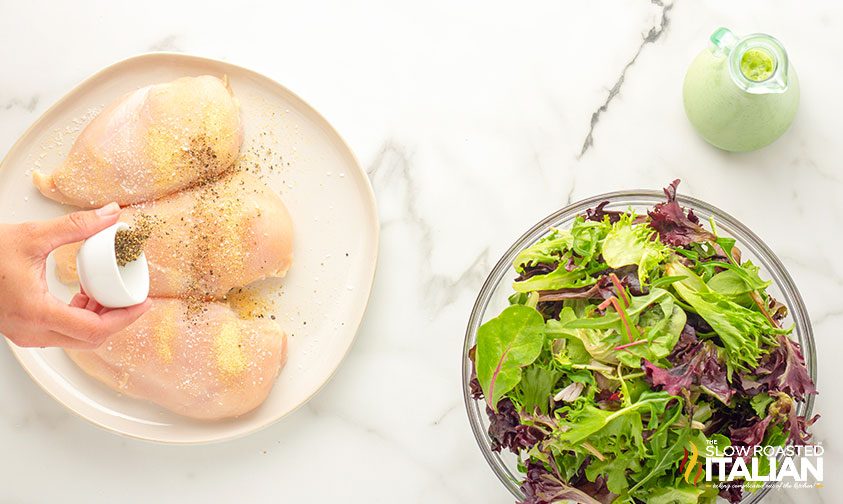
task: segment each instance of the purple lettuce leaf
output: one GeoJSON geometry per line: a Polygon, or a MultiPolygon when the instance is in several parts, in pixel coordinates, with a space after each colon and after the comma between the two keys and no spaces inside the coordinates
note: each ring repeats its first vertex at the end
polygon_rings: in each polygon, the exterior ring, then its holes
{"type": "Polygon", "coordinates": [[[660,387],[672,395],[682,396],[682,390],[689,390],[694,383],[694,375],[696,368],[689,363],[683,364],[670,369],[664,369],[659,367],[645,359],[642,366],[647,376],[649,382],[654,386],[662,386],[660,387]]]}
{"type": "Polygon", "coordinates": [[[526,265],[523,267],[523,271],[519,276],[515,278],[515,282],[526,280],[534,276],[547,274],[553,272],[558,268],[558,263],[539,263],[534,265],[526,265]]]}
{"type": "Polygon", "coordinates": [[[695,313],[691,312],[686,312],[687,318],[687,324],[697,333],[710,333],[714,331],[711,327],[702,317],[695,313]]]}
{"type": "Polygon", "coordinates": [[[777,300],[771,296],[768,295],[769,299],[768,308],[768,312],[773,320],[781,327],[781,323],[783,319],[787,317],[788,311],[787,306],[777,300]]]}
{"type": "Polygon", "coordinates": [[[602,222],[607,215],[610,223],[619,222],[621,215],[625,212],[605,210],[605,208],[609,203],[609,201],[603,201],[595,207],[586,210],[585,219],[591,221],[602,222]]]}
{"type": "Polygon", "coordinates": [[[682,390],[691,390],[692,386],[698,386],[725,404],[729,403],[735,391],[729,384],[727,380],[726,366],[722,363],[717,348],[710,342],[691,342],[691,333],[694,329],[683,330],[683,334],[687,334],[684,342],[681,335],[677,346],[682,345],[678,353],[676,347],[671,355],[674,367],[667,369],[661,368],[649,361],[644,360],[642,367],[651,385],[660,386],[671,395],[683,396],[682,390]]]}
{"type": "Polygon", "coordinates": [[[469,383],[470,390],[472,398],[476,400],[482,400],[484,396],[483,395],[483,391],[475,372],[473,370],[471,379],[469,383]]]}
{"type": "MultiPolygon", "coordinates": [[[[541,429],[532,426],[522,425],[519,413],[510,399],[505,398],[498,403],[498,413],[487,406],[486,411],[490,424],[488,431],[491,441],[491,449],[499,453],[503,447],[515,453],[530,448],[547,437],[541,429]]],[[[481,400],[485,397],[475,371],[472,367],[472,372],[469,383],[472,399],[481,400]]],[[[469,350],[469,357],[473,364],[475,356],[475,346],[469,350]]]]}
{"type": "Polygon", "coordinates": [[[622,405],[622,401],[621,392],[618,390],[614,390],[603,388],[601,388],[595,396],[595,402],[600,409],[611,411],[615,411],[620,409],[622,405]]]}
{"type": "Polygon", "coordinates": [[[762,358],[760,364],[751,375],[742,376],[742,386],[749,393],[758,393],[765,390],[776,392],[783,392],[797,400],[804,400],[805,395],[817,393],[816,387],[809,375],[801,349],[798,343],[792,340],[785,335],[778,335],[778,347],[762,358]]]}
{"type": "Polygon", "coordinates": [[[699,345],[699,340],[696,335],[696,331],[693,325],[686,323],[676,344],[666,359],[674,365],[677,365],[687,361],[697,350],[699,345]]]}
{"type": "Polygon", "coordinates": [[[584,504],[600,504],[611,502],[615,496],[608,491],[602,478],[598,478],[594,483],[589,483],[587,488],[580,489],[564,482],[562,478],[550,470],[542,463],[529,460],[527,464],[527,472],[526,477],[522,484],[521,489],[526,497],[518,504],[550,504],[567,501],[584,504]]]}
{"type": "Polygon", "coordinates": [[[820,417],[819,413],[810,419],[808,419],[804,416],[798,415],[794,412],[788,415],[785,429],[788,431],[788,441],[795,444],[800,445],[809,444],[813,436],[808,432],[808,428],[816,422],[820,417]]]}
{"type": "Polygon", "coordinates": [[[756,417],[750,422],[738,427],[729,427],[730,438],[733,445],[753,446],[762,444],[768,428],[772,424],[781,425],[784,431],[788,433],[788,443],[799,445],[805,445],[810,443],[812,436],[808,431],[809,427],[818,420],[819,414],[809,419],[797,413],[796,403],[789,395],[779,392],[773,392],[776,401],[769,406],[767,415],[762,419],[756,417]]]}
{"type": "Polygon", "coordinates": [[[804,445],[810,443],[812,437],[807,429],[820,418],[817,414],[813,418],[809,419],[797,413],[796,403],[790,396],[785,393],[779,392],[772,393],[777,400],[768,407],[768,418],[772,418],[776,423],[780,423],[788,434],[788,442],[798,445],[804,445]]]}
{"type": "Polygon", "coordinates": [[[807,394],[817,394],[815,385],[809,375],[801,349],[798,343],[792,340],[785,335],[779,335],[779,354],[784,354],[784,358],[779,357],[777,365],[772,367],[762,366],[756,373],[769,371],[768,377],[771,390],[784,392],[794,398],[801,399],[807,394]],[[776,370],[781,370],[776,379],[771,379],[776,375],[776,370]],[[782,362],[784,365],[782,370],[782,362]]]}
{"type": "Polygon", "coordinates": [[[475,365],[476,345],[469,349],[468,356],[472,364],[472,369],[469,382],[469,387],[472,399],[481,400],[484,396],[482,389],[477,376],[475,365]]]}
{"type": "Polygon", "coordinates": [[[656,204],[653,210],[648,213],[650,220],[650,226],[657,231],[662,242],[669,245],[680,247],[691,244],[715,240],[715,236],[701,226],[699,220],[691,209],[686,213],[676,200],[676,190],[680,180],[676,179],[667,187],[663,189],[668,202],[656,204]]]}
{"type": "Polygon", "coordinates": [[[644,295],[647,290],[641,287],[637,271],[637,264],[614,269],[608,269],[598,273],[602,275],[596,283],[587,287],[573,288],[539,291],[539,301],[536,308],[546,320],[553,318],[558,318],[559,314],[563,307],[563,301],[573,299],[605,300],[613,296],[618,296],[617,290],[609,275],[614,273],[624,288],[628,289],[629,293],[635,296],[644,295]]]}
{"type": "Polygon", "coordinates": [[[546,438],[546,434],[539,428],[527,425],[522,425],[519,413],[511,400],[506,398],[499,402],[497,412],[487,407],[486,412],[490,420],[488,432],[491,439],[491,447],[493,451],[498,452],[505,448],[514,453],[531,448],[539,442],[546,438]]]}
{"type": "Polygon", "coordinates": [[[772,419],[769,415],[763,419],[757,419],[748,425],[743,427],[730,427],[730,439],[733,445],[754,446],[759,445],[763,442],[766,431],[772,419]]]}
{"type": "MultiPolygon", "coordinates": [[[[748,423],[742,418],[743,427],[729,427],[729,437],[732,446],[746,446],[753,447],[757,445],[762,445],[768,428],[771,422],[771,417],[767,415],[764,419],[754,418],[748,423]]],[[[738,503],[742,500],[743,494],[742,484],[743,480],[736,480],[727,485],[719,492],[720,496],[732,503],[738,503]]],[[[744,455],[734,455],[733,458],[742,458],[745,464],[750,464],[752,457],[752,449],[744,455]]],[[[726,470],[731,471],[734,460],[726,463],[726,470]]]]}
{"type": "Polygon", "coordinates": [[[718,495],[733,504],[736,504],[742,501],[743,495],[743,490],[741,484],[742,480],[735,480],[729,485],[725,485],[718,495]]]}
{"type": "Polygon", "coordinates": [[[568,299],[605,299],[604,295],[611,292],[611,282],[606,276],[606,282],[601,278],[598,282],[588,287],[568,288],[544,291],[539,291],[539,302],[545,302],[562,301],[568,299]]]}
{"type": "Polygon", "coordinates": [[[638,272],[638,265],[635,264],[609,270],[604,273],[607,275],[613,273],[617,276],[622,286],[628,289],[631,294],[635,296],[643,295],[647,293],[647,289],[641,286],[640,279],[638,272]]]}

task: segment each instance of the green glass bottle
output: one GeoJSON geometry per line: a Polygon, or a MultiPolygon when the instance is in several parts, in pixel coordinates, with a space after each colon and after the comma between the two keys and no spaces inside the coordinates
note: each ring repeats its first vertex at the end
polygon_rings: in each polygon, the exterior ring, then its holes
{"type": "Polygon", "coordinates": [[[683,87],[684,107],[689,120],[705,140],[717,147],[729,151],[750,151],[766,146],[782,135],[793,121],[799,102],[799,84],[795,70],[788,60],[787,53],[779,41],[767,34],[755,34],[739,38],[726,28],[719,28],[710,37],[712,46],[704,50],[695,58],[687,72],[683,87]]]}

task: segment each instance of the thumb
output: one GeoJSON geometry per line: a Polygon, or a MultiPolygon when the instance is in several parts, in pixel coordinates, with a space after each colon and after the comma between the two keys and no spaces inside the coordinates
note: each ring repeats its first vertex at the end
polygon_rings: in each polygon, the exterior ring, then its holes
{"type": "Polygon", "coordinates": [[[42,251],[48,253],[61,245],[83,240],[117,222],[121,210],[117,203],[112,202],[98,209],[74,212],[52,220],[42,222],[39,226],[38,235],[41,239],[42,251]]]}

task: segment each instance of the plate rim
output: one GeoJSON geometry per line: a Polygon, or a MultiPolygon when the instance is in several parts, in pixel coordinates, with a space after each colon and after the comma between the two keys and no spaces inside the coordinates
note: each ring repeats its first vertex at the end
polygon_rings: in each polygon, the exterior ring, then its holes
{"type": "Polygon", "coordinates": [[[149,59],[178,60],[223,65],[265,80],[282,89],[310,109],[314,116],[329,133],[334,135],[348,155],[365,182],[363,189],[364,204],[370,207],[372,220],[368,223],[373,231],[372,245],[374,250],[370,256],[370,269],[365,300],[359,315],[353,322],[354,331],[336,365],[322,383],[308,396],[293,408],[260,425],[233,434],[192,440],[159,439],[136,434],[119,429],[85,415],[59,397],[40,379],[35,376],[24,362],[24,354],[36,348],[20,347],[4,337],[15,359],[28,376],[45,393],[70,412],[101,429],[128,439],[135,439],[155,444],[184,446],[216,444],[239,439],[263,430],[279,422],[297,411],[322,391],[327,384],[331,382],[347,357],[357,339],[361,325],[368,309],[377,272],[380,247],[380,222],[377,202],[370,178],[346,140],[320,112],[302,97],[274,79],[254,70],[219,59],[172,51],[150,51],[129,56],[101,68],[76,84],[49,107],[21,133],[0,161],[0,172],[4,169],[8,160],[22,147],[23,141],[57,109],[66,103],[75,92],[115,68],[131,62],[149,59]]]}

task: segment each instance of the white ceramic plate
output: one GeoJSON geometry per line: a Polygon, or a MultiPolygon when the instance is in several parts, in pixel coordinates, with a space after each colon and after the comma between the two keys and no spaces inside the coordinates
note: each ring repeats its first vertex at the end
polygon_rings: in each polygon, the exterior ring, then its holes
{"type": "MultiPolygon", "coordinates": [[[[97,425],[122,435],[167,443],[201,443],[225,440],[245,435],[273,423],[305,403],[329,380],[350,348],[366,307],[373,280],[378,250],[378,220],[372,189],[365,173],[344,141],[322,116],[289,90],[260,74],[227,63],[179,54],[156,53],[131,58],[106,68],[83,82],[46,112],[12,148],[0,165],[0,222],[15,222],[56,217],[71,210],[41,196],[29,181],[32,169],[39,167],[49,172],[66,154],[78,133],[98,110],[128,90],[189,75],[227,75],[240,102],[245,131],[244,152],[254,145],[280,153],[283,166],[267,176],[269,186],[280,193],[292,216],[296,232],[293,267],[285,279],[264,282],[262,289],[281,292],[274,307],[276,318],[289,335],[289,359],[267,401],[257,410],[240,418],[217,422],[194,421],[171,413],[151,403],[122,396],[86,376],[59,349],[11,349],[25,370],[45,391],[69,409],[97,425]]],[[[52,264],[48,264],[50,291],[68,301],[74,291],[57,282],[52,264]]]]}

